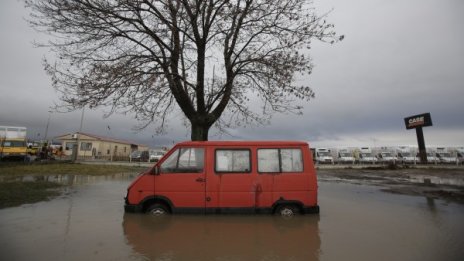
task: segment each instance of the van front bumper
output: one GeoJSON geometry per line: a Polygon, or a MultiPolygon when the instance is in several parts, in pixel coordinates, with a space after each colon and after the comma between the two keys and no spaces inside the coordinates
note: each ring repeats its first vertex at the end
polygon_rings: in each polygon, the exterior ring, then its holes
{"type": "Polygon", "coordinates": [[[125,204],[124,207],[125,212],[132,213],[138,213],[142,212],[142,207],[139,205],[137,205],[125,204]]]}
{"type": "Polygon", "coordinates": [[[125,212],[132,213],[137,213],[142,212],[142,205],[138,204],[129,204],[128,198],[127,194],[125,198],[124,196],[124,201],[125,203],[124,208],[125,212]]]}

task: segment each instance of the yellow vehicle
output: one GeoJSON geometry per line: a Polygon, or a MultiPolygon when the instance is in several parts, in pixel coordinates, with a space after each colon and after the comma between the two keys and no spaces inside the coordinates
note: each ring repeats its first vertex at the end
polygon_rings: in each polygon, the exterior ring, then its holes
{"type": "Polygon", "coordinates": [[[24,127],[0,126],[0,160],[15,159],[22,160],[26,160],[27,158],[26,128],[24,127]]]}
{"type": "Polygon", "coordinates": [[[27,153],[30,155],[38,155],[43,145],[41,143],[37,142],[29,142],[28,144],[27,153]]]}

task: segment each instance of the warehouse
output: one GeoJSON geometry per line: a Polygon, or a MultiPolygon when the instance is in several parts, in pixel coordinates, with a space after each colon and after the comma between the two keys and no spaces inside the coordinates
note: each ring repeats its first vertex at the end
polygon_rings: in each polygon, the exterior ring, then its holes
{"type": "Polygon", "coordinates": [[[118,160],[128,160],[131,152],[137,150],[144,151],[149,150],[147,146],[134,143],[128,141],[105,137],[87,133],[78,133],[68,134],[56,137],[56,139],[61,141],[63,156],[68,157],[72,155],[74,149],[79,141],[78,154],[77,153],[79,159],[95,159],[118,160]]]}

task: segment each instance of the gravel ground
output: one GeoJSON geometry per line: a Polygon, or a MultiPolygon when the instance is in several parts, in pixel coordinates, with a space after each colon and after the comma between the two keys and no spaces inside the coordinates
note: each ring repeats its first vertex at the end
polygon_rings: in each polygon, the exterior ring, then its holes
{"type": "Polygon", "coordinates": [[[396,168],[381,167],[375,168],[354,169],[350,168],[340,169],[319,169],[317,172],[319,181],[326,182],[347,182],[357,184],[363,184],[381,186],[383,191],[394,193],[421,196],[464,204],[464,168],[396,168]]]}

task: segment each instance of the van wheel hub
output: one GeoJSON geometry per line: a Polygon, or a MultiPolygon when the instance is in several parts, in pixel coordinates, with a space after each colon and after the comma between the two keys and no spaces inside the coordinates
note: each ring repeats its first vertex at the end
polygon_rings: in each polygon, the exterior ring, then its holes
{"type": "Polygon", "coordinates": [[[298,209],[294,206],[288,205],[282,205],[284,206],[280,206],[275,213],[281,216],[286,218],[290,218],[298,214],[300,214],[299,213],[298,209]]]}
{"type": "Polygon", "coordinates": [[[166,214],[166,213],[163,209],[157,208],[158,209],[153,209],[150,211],[150,215],[157,216],[162,216],[166,214]]]}
{"type": "Polygon", "coordinates": [[[288,208],[283,208],[285,209],[282,209],[280,213],[282,217],[283,216],[286,217],[290,217],[294,215],[294,213],[292,209],[288,208]]]}
{"type": "Polygon", "coordinates": [[[153,216],[164,216],[168,214],[169,213],[165,206],[161,204],[154,204],[148,208],[146,213],[153,216]]]}

